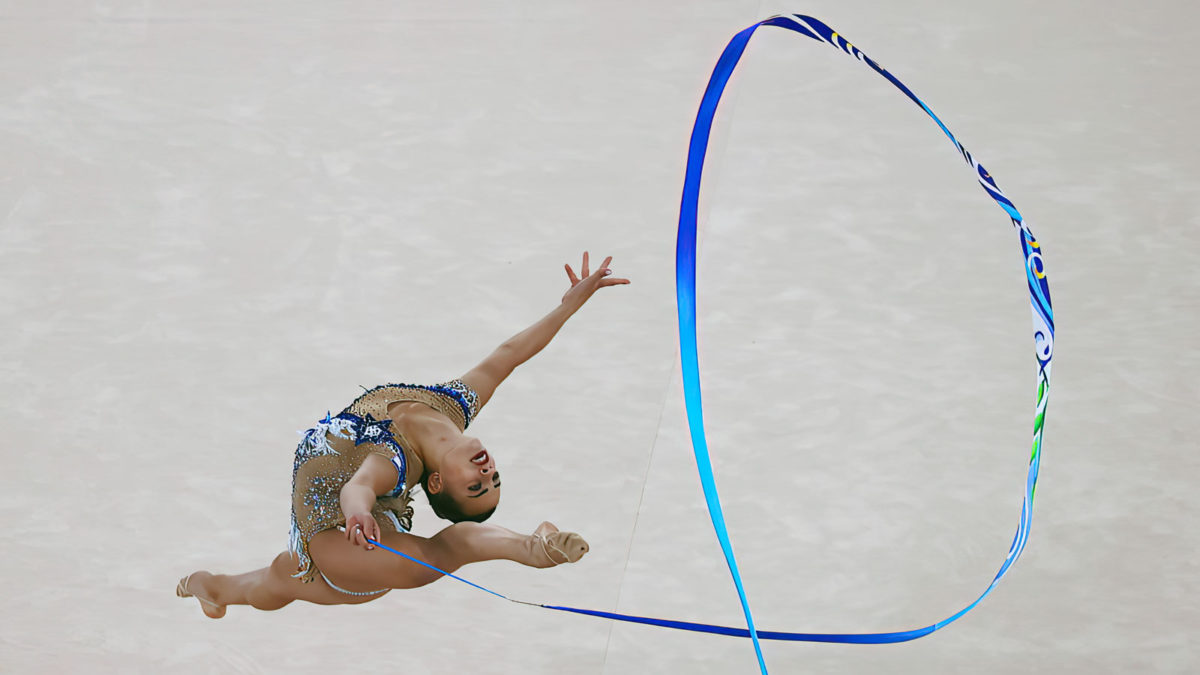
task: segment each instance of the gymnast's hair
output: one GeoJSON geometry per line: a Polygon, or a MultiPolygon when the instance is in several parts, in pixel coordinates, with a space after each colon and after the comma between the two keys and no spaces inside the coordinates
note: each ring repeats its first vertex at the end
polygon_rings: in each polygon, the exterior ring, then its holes
{"type": "Polygon", "coordinates": [[[428,488],[428,472],[422,476],[420,483],[434,513],[440,518],[457,523],[467,521],[482,523],[490,518],[495,511],[496,507],[476,515],[466,515],[455,501],[444,492],[436,494],[431,493],[428,488]]]}

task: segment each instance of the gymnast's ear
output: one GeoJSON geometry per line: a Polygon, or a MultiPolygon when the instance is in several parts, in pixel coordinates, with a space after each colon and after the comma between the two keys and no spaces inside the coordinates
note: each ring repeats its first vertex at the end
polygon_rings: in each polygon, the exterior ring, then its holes
{"type": "Polygon", "coordinates": [[[427,494],[438,494],[442,492],[444,486],[439,472],[433,472],[428,474],[424,488],[427,494]]]}

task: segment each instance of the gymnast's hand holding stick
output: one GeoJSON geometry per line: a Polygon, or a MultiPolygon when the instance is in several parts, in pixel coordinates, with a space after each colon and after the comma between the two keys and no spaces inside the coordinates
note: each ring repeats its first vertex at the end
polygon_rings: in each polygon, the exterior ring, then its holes
{"type": "Polygon", "coordinates": [[[181,579],[175,590],[180,597],[196,597],[207,616],[220,619],[229,604],[247,604],[263,610],[276,610],[298,599],[318,604],[357,604],[373,600],[393,589],[418,587],[436,581],[442,574],[404,558],[378,551],[375,541],[450,573],[471,562],[505,559],[540,569],[579,560],[589,549],[583,538],[544,521],[530,536],[485,523],[498,506],[501,484],[495,461],[479,439],[463,433],[500,384],[518,366],[542,350],[565,323],[600,288],[631,283],[628,279],[610,277],[611,256],[593,273],[585,251],[579,276],[566,264],[570,286],[555,309],[528,328],[505,341],[484,360],[461,377],[436,385],[387,384],[369,390],[335,417],[331,413],[302,435],[293,467],[292,529],[289,547],[267,567],[238,575],[217,575],[201,570],[181,579]],[[429,538],[411,534],[411,491],[419,482],[435,514],[453,523],[429,538]]]}

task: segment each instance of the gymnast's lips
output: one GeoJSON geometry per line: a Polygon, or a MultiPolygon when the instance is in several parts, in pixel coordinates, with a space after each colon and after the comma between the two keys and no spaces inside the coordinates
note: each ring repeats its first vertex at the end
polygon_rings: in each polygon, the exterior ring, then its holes
{"type": "Polygon", "coordinates": [[[484,465],[488,462],[489,458],[488,454],[486,450],[482,450],[477,454],[470,460],[472,463],[480,466],[484,465]]]}

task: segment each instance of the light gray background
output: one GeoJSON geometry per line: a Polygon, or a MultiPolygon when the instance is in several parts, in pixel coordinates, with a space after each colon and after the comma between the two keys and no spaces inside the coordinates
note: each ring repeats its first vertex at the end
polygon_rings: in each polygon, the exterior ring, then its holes
{"type": "MultiPolygon", "coordinates": [[[[771,672],[1181,673],[1197,667],[1196,515],[1200,221],[1197,205],[1194,3],[715,2],[7,2],[0,4],[0,399],[8,427],[3,435],[0,669],[5,672],[223,672],[744,673],[756,671],[748,641],[621,625],[512,605],[448,580],[351,608],[295,604],[272,614],[237,606],[217,622],[171,592],[177,578],[197,568],[236,573],[264,565],[285,546],[294,433],[352,400],[361,385],[454,378],[556,304],[584,248],[635,283],[599,292],[544,352],[512,375],[472,428],[498,456],[507,489],[495,522],[528,531],[544,518],[588,536],[593,550],[580,564],[542,572],[498,562],[466,568],[467,577],[522,599],[736,625],[742,616],[707,518],[690,453],[679,383],[673,277],[675,228],[688,136],[711,67],[733,33],[774,13],[803,12],[825,20],[913,88],[999,180],[1042,240],[1058,321],[1055,369],[1032,537],[1021,561],[977,611],[916,643],[876,647],[766,643],[771,672]]],[[[1029,312],[1016,236],[934,124],[888,84],[841,53],[778,28],[758,32],[722,104],[708,161],[702,222],[699,302],[707,426],[734,544],[760,628],[801,631],[890,631],[929,625],[975,599],[1001,564],[1018,518],[1035,396],[1029,312]]],[[[421,505],[418,532],[441,526],[421,505]]]]}

